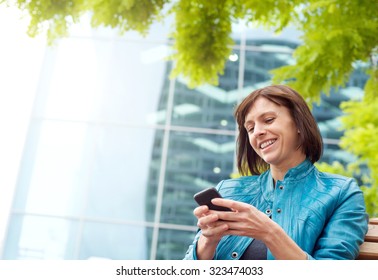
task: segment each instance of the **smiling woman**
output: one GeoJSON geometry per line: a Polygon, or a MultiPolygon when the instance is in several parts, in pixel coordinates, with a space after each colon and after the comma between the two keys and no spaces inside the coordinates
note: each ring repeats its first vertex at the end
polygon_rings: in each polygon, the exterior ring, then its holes
{"type": "Polygon", "coordinates": [[[185,259],[295,259],[299,260],[312,259],[356,259],[367,230],[367,216],[362,192],[353,179],[333,174],[320,172],[313,164],[321,158],[323,146],[320,132],[309,108],[299,93],[289,87],[281,85],[273,85],[256,90],[246,97],[236,109],[235,114],[239,129],[237,159],[239,172],[245,175],[249,173],[254,175],[234,179],[221,181],[217,188],[223,198],[212,199],[214,205],[232,208],[227,212],[211,210],[206,206],[199,206],[194,211],[200,229],[186,253],[185,259]]]}
{"type": "MultiPolygon", "coordinates": [[[[245,118],[246,123],[250,123],[246,127],[250,144],[257,155],[272,167],[272,172],[278,172],[281,170],[286,170],[299,164],[305,159],[305,154],[301,147],[298,135],[299,130],[294,122],[289,109],[269,100],[264,97],[258,97],[245,118]]],[[[284,174],[276,175],[277,179],[282,180],[284,174]]]]}
{"type": "Polygon", "coordinates": [[[268,136],[274,136],[274,131],[278,129],[277,133],[285,134],[285,137],[273,137],[273,140],[281,140],[281,145],[295,145],[289,149],[289,154],[284,155],[286,169],[293,167],[297,165],[304,160],[304,156],[309,158],[314,163],[320,159],[322,152],[322,139],[316,122],[309,108],[301,96],[296,92],[290,88],[285,86],[275,86],[271,87],[266,87],[255,91],[242,101],[235,113],[235,117],[239,125],[238,167],[242,175],[253,174],[259,174],[267,170],[272,163],[264,159],[261,149],[253,145],[253,141],[266,145],[265,143],[261,143],[262,139],[265,141],[270,140],[264,134],[268,133],[268,136]],[[258,125],[263,124],[264,130],[256,132],[256,121],[258,125]],[[289,159],[294,161],[290,165],[289,159]],[[248,141],[252,145],[246,145],[248,141]],[[251,127],[254,130],[252,134],[251,127]],[[256,135],[259,133],[263,135],[256,135]]]}

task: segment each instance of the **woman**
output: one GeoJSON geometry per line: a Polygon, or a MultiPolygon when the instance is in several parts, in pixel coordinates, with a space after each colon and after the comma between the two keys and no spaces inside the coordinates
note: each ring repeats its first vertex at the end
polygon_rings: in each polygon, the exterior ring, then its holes
{"type": "Polygon", "coordinates": [[[223,197],[211,200],[213,204],[230,208],[232,212],[226,212],[209,210],[207,206],[199,206],[193,211],[198,220],[199,231],[186,254],[185,259],[352,259],[356,258],[367,231],[368,217],[366,213],[363,195],[359,187],[353,179],[331,174],[319,172],[313,164],[318,161],[322,153],[322,139],[317,125],[306,103],[298,93],[287,86],[273,85],[255,91],[245,98],[236,109],[235,114],[239,130],[237,145],[237,165],[241,175],[254,174],[236,179],[225,180],[219,183],[217,188],[223,197]]]}

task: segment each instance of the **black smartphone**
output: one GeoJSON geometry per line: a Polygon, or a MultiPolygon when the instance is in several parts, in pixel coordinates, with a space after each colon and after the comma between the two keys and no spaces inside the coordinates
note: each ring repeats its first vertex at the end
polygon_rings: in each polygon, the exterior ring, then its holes
{"type": "Polygon", "coordinates": [[[206,205],[210,208],[208,209],[219,211],[231,211],[231,209],[226,207],[218,206],[211,203],[211,200],[214,198],[222,198],[222,197],[217,190],[213,187],[206,189],[195,194],[194,197],[195,201],[200,205],[206,205]]]}

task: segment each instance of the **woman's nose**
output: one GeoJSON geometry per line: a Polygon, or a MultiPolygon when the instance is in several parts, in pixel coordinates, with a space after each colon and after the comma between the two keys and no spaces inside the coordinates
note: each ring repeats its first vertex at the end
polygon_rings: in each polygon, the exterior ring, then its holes
{"type": "Polygon", "coordinates": [[[253,136],[254,135],[256,137],[258,137],[265,134],[266,132],[265,128],[263,126],[259,125],[255,125],[254,130],[253,136]]]}

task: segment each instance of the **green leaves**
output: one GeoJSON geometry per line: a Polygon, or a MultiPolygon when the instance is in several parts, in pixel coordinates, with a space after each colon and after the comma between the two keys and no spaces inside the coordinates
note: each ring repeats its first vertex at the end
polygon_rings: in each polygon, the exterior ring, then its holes
{"type": "MultiPolygon", "coordinates": [[[[149,27],[154,21],[159,19],[164,6],[170,0],[69,0],[65,1],[59,0],[19,0],[12,4],[16,4],[21,10],[27,10],[31,18],[28,29],[28,33],[32,38],[38,34],[46,32],[49,42],[51,43],[58,38],[69,35],[69,28],[71,24],[79,21],[84,14],[91,14],[92,27],[105,26],[119,28],[120,32],[124,32],[130,30],[135,30],[143,34],[147,34],[149,27]]],[[[16,1],[7,1],[8,5],[16,1]]]]}
{"type": "Polygon", "coordinates": [[[371,172],[370,173],[370,186],[363,188],[368,209],[368,213],[372,216],[378,215],[378,145],[378,100],[376,97],[378,90],[378,85],[377,70],[371,70],[371,77],[365,88],[365,95],[362,101],[350,101],[342,103],[341,107],[346,114],[341,119],[345,133],[341,140],[340,146],[344,149],[358,156],[361,161],[365,162],[371,172]]]}
{"type": "Polygon", "coordinates": [[[377,33],[378,28],[377,13],[378,6],[377,2],[365,1],[344,1],[334,0],[332,1],[308,1],[307,5],[303,8],[303,17],[301,21],[297,23],[298,28],[303,31],[303,45],[298,48],[294,53],[296,64],[273,71],[274,77],[274,82],[279,83],[290,79],[289,83],[311,101],[318,101],[321,91],[328,93],[331,87],[343,86],[349,78],[350,74],[353,70],[353,62],[358,61],[368,61],[371,50],[378,45],[378,37],[373,35],[377,33]]]}
{"type": "Polygon", "coordinates": [[[68,35],[70,25],[78,21],[83,14],[90,14],[93,27],[104,26],[118,28],[122,32],[134,30],[147,35],[150,26],[154,21],[161,20],[168,14],[173,13],[176,21],[172,31],[174,54],[169,58],[175,61],[173,76],[181,75],[188,79],[192,87],[207,83],[217,84],[219,75],[223,74],[226,60],[230,53],[233,42],[230,36],[232,23],[240,20],[271,28],[279,32],[289,24],[296,26],[303,34],[303,44],[293,53],[297,64],[283,67],[274,71],[274,83],[287,82],[311,101],[318,101],[321,91],[328,92],[332,86],[343,86],[353,69],[352,64],[355,60],[368,61],[372,49],[378,45],[378,22],[377,18],[378,2],[367,0],[265,0],[216,0],[212,1],[192,0],[180,0],[176,1],[164,0],[25,0],[10,1],[6,3],[15,3],[20,9],[28,11],[31,17],[28,33],[31,37],[46,31],[51,42],[60,37],[68,35]]]}
{"type": "Polygon", "coordinates": [[[28,1],[24,0],[18,0],[16,4],[21,10],[27,10],[31,18],[27,33],[32,37],[36,36],[38,34],[45,32],[47,33],[49,42],[51,43],[56,39],[60,37],[67,36],[69,27],[70,24],[78,21],[85,9],[84,0],[70,0],[66,1],[52,0],[32,0],[28,1]]]}
{"type": "Polygon", "coordinates": [[[172,75],[182,75],[189,78],[189,86],[193,87],[205,83],[218,84],[218,75],[222,75],[226,60],[231,51],[233,42],[230,36],[231,32],[231,25],[229,7],[225,1],[204,1],[182,0],[175,4],[174,11],[176,18],[176,29],[172,36],[174,40],[173,47],[175,51],[171,58],[177,62],[172,75]]]}
{"type": "Polygon", "coordinates": [[[88,11],[92,12],[92,24],[94,27],[103,26],[108,26],[114,28],[118,27],[121,32],[124,32],[130,30],[135,30],[145,35],[147,33],[150,26],[154,21],[160,19],[159,16],[165,4],[169,2],[168,0],[90,0],[86,0],[87,5],[86,6],[88,11]]]}

